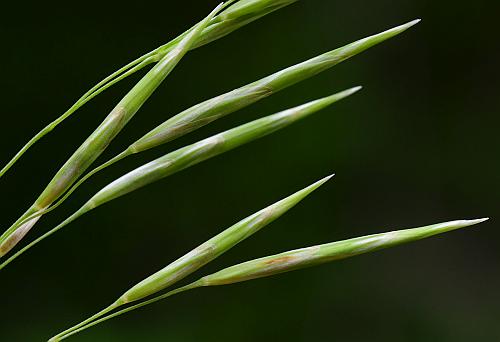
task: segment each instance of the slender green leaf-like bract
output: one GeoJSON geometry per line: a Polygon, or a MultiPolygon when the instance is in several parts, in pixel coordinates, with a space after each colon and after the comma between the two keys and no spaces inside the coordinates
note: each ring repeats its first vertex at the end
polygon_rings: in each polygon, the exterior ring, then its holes
{"type": "MultiPolygon", "coordinates": [[[[81,179],[56,203],[51,207],[33,214],[16,223],[20,226],[25,222],[42,215],[54,209],[67,199],[79,186],[94,174],[130,155],[144,151],[163,144],[188,133],[215,120],[256,102],[291,85],[311,77],[334,66],[339,63],[369,48],[401,33],[419,21],[416,20],[375,35],[371,36],[290,67],[247,85],[203,102],[188,109],[171,118],[152,130],[115,157],[91,171],[81,179]]],[[[239,7],[232,6],[230,9],[238,12],[239,7]]],[[[242,6],[247,4],[240,1],[237,5],[242,6]]]]}
{"type": "Polygon", "coordinates": [[[272,222],[284,214],[312,192],[329,180],[333,176],[329,176],[290,196],[256,213],[237,223],[199,246],[167,266],[139,283],[126,292],[110,306],[92,317],[54,337],[54,340],[72,331],[125,304],[137,301],[152,295],[176,283],[216,258],[272,222]]]}
{"type": "MultiPolygon", "coordinates": [[[[58,118],[47,125],[24,145],[22,149],[0,170],[0,178],[4,175],[30,147],[47,134],[86,103],[105,90],[115,84],[152,63],[158,62],[184,38],[192,30],[188,30],[177,38],[155,49],[136,59],[105,78],[84,94],[80,99],[58,118]]],[[[205,28],[191,48],[192,49],[202,46],[220,38],[272,12],[297,1],[298,0],[243,0],[225,10],[210,21],[209,25],[205,28]]],[[[225,3],[229,4],[232,0],[225,3]]]]}
{"type": "Polygon", "coordinates": [[[230,150],[283,128],[322,109],[358,91],[361,87],[356,87],[351,89],[280,112],[248,123],[218,134],[167,154],[140,167],[128,173],[109,184],[96,194],[76,212],[56,227],[26,246],[0,265],[0,270],[24,252],[42,240],[51,235],[85,213],[103,204],[146,185],[161,179],[210,158],[230,150]]]}
{"type": "Polygon", "coordinates": [[[370,235],[316,246],[299,249],[238,264],[204,277],[192,283],[151,299],[129,307],[122,310],[96,320],[90,319],[59,335],[54,341],[59,341],[99,323],[133,310],[188,290],[201,287],[224,285],[236,283],[258,278],[265,277],[321,264],[387,248],[422,239],[454,230],[474,225],[483,222],[488,219],[479,219],[477,220],[461,220],[441,223],[423,227],[370,235]]]}
{"type": "MultiPolygon", "coordinates": [[[[132,118],[187,52],[203,30],[221,7],[222,3],[177,44],[175,48],[168,53],[144,76],[115,107],[102,123],[78,149],[62,167],[32,206],[23,216],[20,220],[46,208],[61,196],[95,160],[105,149],[114,138],[132,118]]],[[[36,222],[37,218],[25,223],[19,227],[14,226],[7,230],[0,238],[0,256],[4,255],[18,243],[36,222]]]]}

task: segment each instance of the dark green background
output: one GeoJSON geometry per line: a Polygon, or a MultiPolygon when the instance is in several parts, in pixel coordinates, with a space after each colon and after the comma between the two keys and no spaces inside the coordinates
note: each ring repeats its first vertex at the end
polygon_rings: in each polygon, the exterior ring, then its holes
{"type": "MultiPolygon", "coordinates": [[[[493,220],[478,227],[320,267],[236,285],[193,291],[127,315],[75,337],[76,341],[500,341],[500,256],[498,127],[500,123],[499,84],[498,1],[478,0],[473,2],[404,0],[352,1],[303,0],[252,24],[219,41],[189,54],[102,156],[101,163],[160,122],[194,104],[321,53],[416,18],[423,18],[422,23],[408,32],[330,70],[174,142],[116,165],[87,184],[61,209],[41,220],[29,239],[52,227],[108,182],[127,171],[173,149],[244,122],[359,84],[365,87],[362,92],[294,126],[199,165],[98,208],[42,244],[0,273],[0,341],[41,341],[110,303],[127,288],[238,220],[334,171],[338,176],[282,218],[196,274],[201,275],[241,261],[299,247],[367,234],[457,219],[491,216],[493,220]]],[[[0,155],[3,164],[32,135],[68,107],[93,84],[124,63],[169,40],[207,14],[217,1],[67,3],[65,7],[45,2],[16,2],[4,7],[0,34],[2,75],[0,155]]],[[[52,176],[140,76],[136,75],[98,97],[36,146],[0,181],[4,229],[23,212],[52,176]]]]}

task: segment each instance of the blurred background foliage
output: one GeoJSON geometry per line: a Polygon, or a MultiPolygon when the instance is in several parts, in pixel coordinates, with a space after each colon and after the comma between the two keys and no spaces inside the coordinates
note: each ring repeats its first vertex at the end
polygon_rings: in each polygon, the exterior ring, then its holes
{"type": "MultiPolygon", "coordinates": [[[[415,0],[341,1],[303,0],[260,20],[208,46],[190,53],[98,161],[106,160],[155,125],[194,104],[321,53],[416,18],[424,19],[417,27],[328,71],[174,142],[124,162],[98,176],[79,190],[63,208],[44,218],[30,238],[53,226],[109,181],[157,156],[221,130],[356,85],[364,85],[364,91],[306,120],[263,139],[203,163],[99,208],[48,240],[1,273],[0,287],[3,295],[0,313],[0,339],[4,341],[39,341],[95,312],[129,287],[234,222],[332,172],[338,175],[294,210],[198,273],[203,274],[238,262],[290,249],[361,235],[455,219],[491,216],[493,220],[481,226],[401,247],[311,269],[232,286],[198,290],[140,310],[75,337],[74,341],[452,341],[491,341],[500,340],[500,283],[499,214],[500,172],[498,129],[500,123],[499,78],[498,1],[478,0],[474,2],[415,0]]],[[[2,76],[2,133],[0,137],[0,159],[5,162],[26,140],[75,101],[91,85],[130,60],[172,38],[208,13],[217,1],[172,1],[75,3],[17,2],[6,3],[0,28],[2,76]]],[[[56,171],[136,81],[138,74],[101,95],[32,149],[0,182],[2,197],[2,221],[5,227],[21,214],[56,171]]]]}

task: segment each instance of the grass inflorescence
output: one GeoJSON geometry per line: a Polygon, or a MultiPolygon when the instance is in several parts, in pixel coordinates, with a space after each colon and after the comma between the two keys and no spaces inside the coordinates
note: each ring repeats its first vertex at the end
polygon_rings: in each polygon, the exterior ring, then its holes
{"type": "MultiPolygon", "coordinates": [[[[117,104],[101,124],[83,143],[60,169],[28,210],[0,236],[0,258],[10,252],[24,237],[41,217],[61,205],[82,184],[95,174],[123,159],[169,142],[322,72],[374,46],[398,35],[419,22],[415,20],[327,52],[195,105],[170,118],[151,130],[108,161],[87,172],[90,167],[189,51],[214,41],[268,14],[293,3],[298,0],[231,0],[219,5],[204,18],[174,39],[127,64],[94,86],[64,113],[34,136],[0,171],[1,178],[30,147],[90,100],[118,82],[149,65],[154,65],[117,104]]],[[[238,222],[130,288],[103,310],[53,337],[50,341],[59,341],[107,320],[179,293],[197,288],[231,284],[274,275],[391,247],[481,223],[487,219],[453,221],[422,227],[377,234],[294,250],[241,263],[202,277],[195,281],[179,287],[173,286],[286,213],[333,176],[328,176],[238,222]]],[[[98,191],[76,211],[58,225],[17,251],[0,265],[0,270],[38,243],[62,229],[84,214],[104,204],[187,168],[270,134],[311,115],[359,91],[362,87],[354,87],[244,124],[175,150],[124,174],[98,191]]]]}

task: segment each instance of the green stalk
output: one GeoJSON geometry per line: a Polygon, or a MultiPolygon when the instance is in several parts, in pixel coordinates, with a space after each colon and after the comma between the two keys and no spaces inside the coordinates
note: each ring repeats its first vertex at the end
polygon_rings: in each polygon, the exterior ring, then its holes
{"type": "Polygon", "coordinates": [[[290,196],[258,212],[230,227],[214,237],[199,246],[156,273],[145,279],[127,291],[111,305],[86,320],[63,332],[53,338],[55,340],[87,324],[117,308],[123,305],[143,299],[156,293],[178,282],[221,255],[242,241],[248,238],[284,214],[332,177],[333,176],[329,176],[290,196]]]}
{"type": "Polygon", "coordinates": [[[18,161],[27,150],[39,140],[51,131],[63,121],[86,103],[106,89],[121,80],[133,73],[141,69],[153,61],[153,57],[151,53],[144,55],[133,61],[107,77],[100,82],[84,94],[81,98],[59,117],[47,125],[28,141],[0,171],[0,178],[18,161]]]}
{"type": "Polygon", "coordinates": [[[98,324],[120,315],[139,308],[180,293],[192,289],[199,287],[199,284],[194,283],[176,289],[159,296],[151,299],[126,308],[109,315],[101,317],[120,306],[115,306],[115,303],[106,308],[95,315],[75,326],[51,338],[48,342],[57,342],[65,339],[71,336],[98,324]],[[99,319],[95,318],[102,317],[99,319]]]}
{"type": "Polygon", "coordinates": [[[291,251],[250,261],[226,268],[220,271],[204,277],[192,283],[154,298],[103,317],[108,311],[99,315],[99,319],[89,319],[62,333],[49,341],[59,341],[93,326],[115,317],[166,298],[181,292],[201,287],[226,285],[274,275],[351,257],[362,254],[376,251],[419,240],[458,229],[478,224],[488,219],[478,219],[476,220],[459,220],[422,227],[365,236],[291,251]]]}
{"type": "Polygon", "coordinates": [[[358,91],[361,87],[356,87],[324,98],[259,119],[218,134],[167,154],[140,167],[128,173],[107,185],[94,196],[69,218],[19,251],[0,265],[0,270],[19,256],[42,240],[58,231],[78,217],[101,205],[153,182],[157,181],[200,162],[272,133],[314,113],[358,91]]]}
{"type": "MultiPolygon", "coordinates": [[[[172,50],[163,57],[129,92],[115,107],[103,122],[66,162],[32,206],[18,221],[20,221],[38,211],[43,210],[48,207],[68,189],[95,160],[105,149],[114,138],[132,118],[188,51],[210,21],[221,8],[222,3],[202,21],[172,50]]],[[[36,220],[32,220],[19,227],[13,226],[6,231],[0,238],[0,257],[4,255],[18,243],[32,227],[36,220]]]]}
{"type": "MultiPolygon", "coordinates": [[[[111,165],[126,157],[166,143],[199,128],[217,119],[243,108],[286,88],[326,70],[347,59],[406,30],[419,21],[416,20],[370,37],[365,38],[353,43],[321,55],[268,76],[262,79],[196,105],[176,115],[143,136],[116,157],[93,170],[78,182],[56,203],[49,208],[34,213],[16,224],[16,226],[20,226],[29,221],[53,210],[61,204],[83,183],[93,175],[111,165]]],[[[237,11],[239,7],[233,6],[229,9],[237,11]]],[[[243,6],[244,2],[238,2],[237,5],[243,6]]]]}
{"type": "MultiPolygon", "coordinates": [[[[28,149],[81,107],[96,96],[108,88],[150,64],[157,62],[175,47],[191,30],[188,30],[173,40],[153,50],[131,62],[105,78],[89,90],[81,97],[65,112],[59,117],[47,125],[26,143],[15,155],[0,171],[1,178],[22,156],[28,149]]],[[[242,27],[274,11],[297,1],[298,0],[244,0],[239,2],[234,6],[229,8],[215,17],[203,31],[198,39],[193,45],[191,49],[197,48],[221,38],[242,27]]],[[[235,0],[230,0],[225,4],[228,5],[235,0]]]]}

